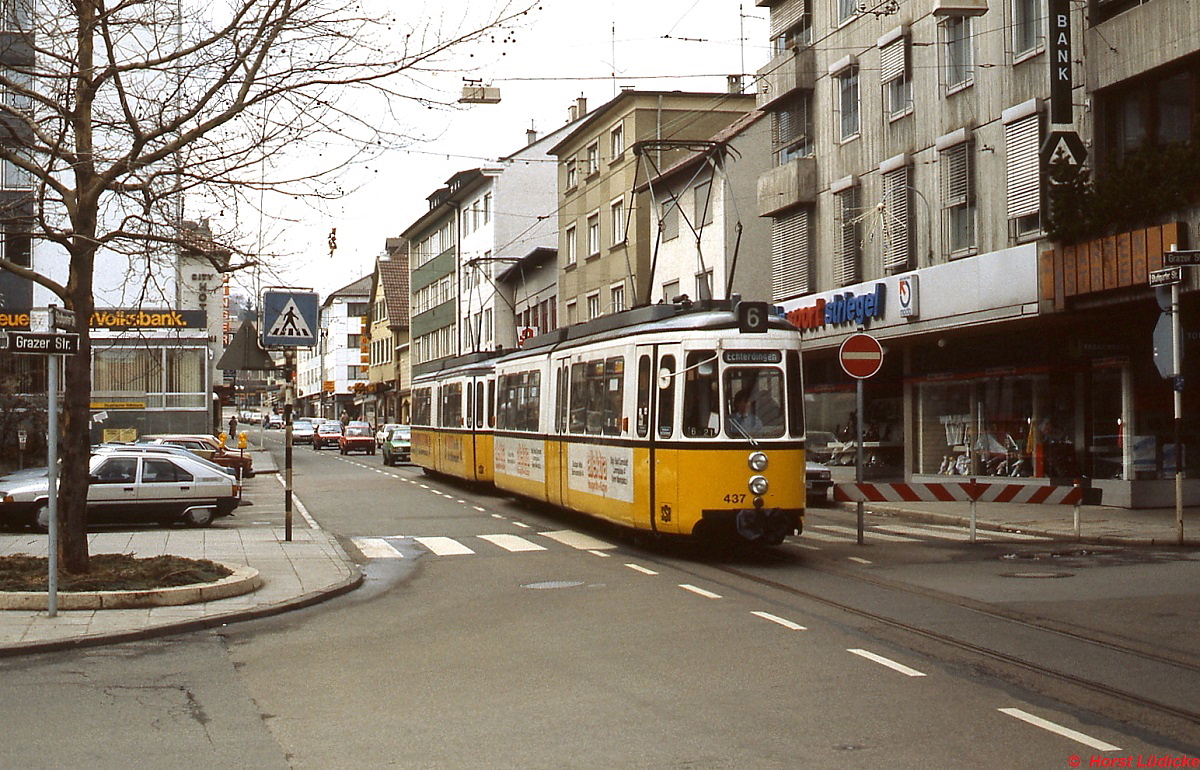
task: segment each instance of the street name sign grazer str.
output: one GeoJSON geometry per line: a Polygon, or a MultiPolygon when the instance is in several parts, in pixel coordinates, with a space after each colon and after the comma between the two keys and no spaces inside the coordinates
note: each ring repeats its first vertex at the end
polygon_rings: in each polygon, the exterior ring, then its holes
{"type": "Polygon", "coordinates": [[[0,338],[0,348],[16,353],[52,355],[61,355],[77,353],[80,348],[79,334],[63,334],[17,331],[11,331],[6,335],[0,338]]]}

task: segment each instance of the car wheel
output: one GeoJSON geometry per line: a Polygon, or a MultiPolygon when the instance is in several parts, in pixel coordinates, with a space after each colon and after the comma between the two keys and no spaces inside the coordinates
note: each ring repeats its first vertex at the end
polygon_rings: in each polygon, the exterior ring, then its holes
{"type": "Polygon", "coordinates": [[[34,529],[41,533],[48,533],[50,521],[48,503],[42,502],[35,510],[32,516],[31,523],[34,529]]]}
{"type": "Polygon", "coordinates": [[[184,515],[183,520],[188,526],[200,528],[209,526],[212,522],[214,517],[213,508],[203,507],[190,508],[184,515]]]}

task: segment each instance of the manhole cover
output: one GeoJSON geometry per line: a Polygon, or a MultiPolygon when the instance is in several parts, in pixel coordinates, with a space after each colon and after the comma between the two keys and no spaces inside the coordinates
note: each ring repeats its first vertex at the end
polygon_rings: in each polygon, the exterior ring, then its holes
{"type": "Polygon", "coordinates": [[[1005,573],[1001,575],[1002,577],[1017,578],[1042,579],[1051,579],[1072,577],[1073,573],[1051,572],[1019,572],[1015,573],[1005,573]]]}
{"type": "Polygon", "coordinates": [[[540,590],[576,587],[584,585],[584,581],[545,581],[527,584],[521,586],[524,588],[540,590]]]}

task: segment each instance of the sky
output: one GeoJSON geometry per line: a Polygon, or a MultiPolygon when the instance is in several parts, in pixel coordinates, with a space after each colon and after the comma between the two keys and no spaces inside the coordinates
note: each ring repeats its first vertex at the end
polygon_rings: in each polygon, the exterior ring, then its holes
{"type": "MultiPolygon", "coordinates": [[[[268,216],[300,224],[263,221],[264,237],[289,254],[276,270],[239,274],[232,290],[251,296],[263,287],[284,286],[316,290],[322,297],[373,271],[375,258],[382,253],[387,238],[399,236],[429,208],[426,199],[458,171],[473,169],[523,148],[529,127],[543,136],[567,123],[568,109],[580,95],[587,98],[589,110],[605,104],[622,88],[725,92],[727,74],[753,73],[769,61],[767,9],[731,0],[543,0],[524,27],[487,45],[463,51],[452,63],[464,71],[446,72],[439,82],[448,98],[456,99],[467,77],[501,89],[500,104],[460,106],[446,111],[410,107],[404,118],[417,141],[406,147],[387,150],[379,159],[352,169],[347,185],[354,191],[322,211],[268,206],[268,216]],[[331,258],[327,238],[335,227],[337,247],[331,258]]],[[[450,13],[468,6],[477,11],[495,0],[443,0],[437,7],[450,13]]]]}

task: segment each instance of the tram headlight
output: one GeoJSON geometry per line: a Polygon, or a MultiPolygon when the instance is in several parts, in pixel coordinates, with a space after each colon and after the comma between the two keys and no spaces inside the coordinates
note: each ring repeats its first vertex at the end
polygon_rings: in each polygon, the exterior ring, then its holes
{"type": "Polygon", "coordinates": [[[748,463],[750,468],[757,472],[762,472],[768,467],[768,459],[765,453],[756,451],[749,456],[748,463]]]}
{"type": "Polygon", "coordinates": [[[750,478],[748,485],[750,492],[755,495],[764,495],[767,493],[769,486],[768,480],[763,476],[757,475],[750,478]]]}

